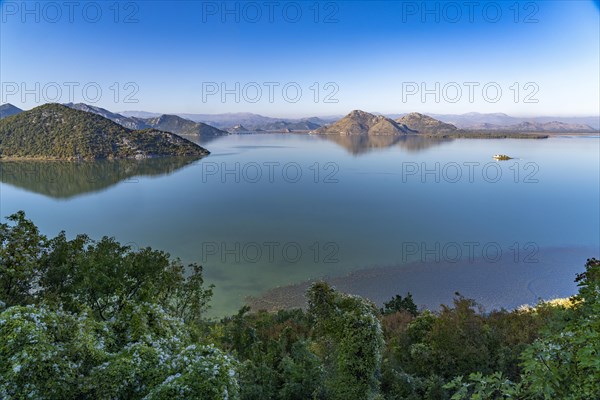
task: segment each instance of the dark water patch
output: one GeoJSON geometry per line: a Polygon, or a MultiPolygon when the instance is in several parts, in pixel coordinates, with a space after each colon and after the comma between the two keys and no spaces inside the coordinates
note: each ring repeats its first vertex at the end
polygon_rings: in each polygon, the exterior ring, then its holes
{"type": "Polygon", "coordinates": [[[397,294],[404,295],[409,292],[413,294],[416,304],[422,308],[437,310],[441,304],[451,304],[456,291],[466,297],[474,299],[488,311],[502,308],[513,309],[525,304],[534,305],[541,299],[546,300],[571,296],[577,293],[577,287],[574,281],[576,274],[585,270],[584,265],[587,258],[598,257],[600,249],[588,247],[557,247],[540,249],[538,263],[512,262],[508,261],[493,263],[480,258],[468,263],[433,262],[415,262],[404,265],[372,267],[358,270],[344,276],[324,276],[320,279],[314,279],[293,285],[274,288],[257,297],[247,299],[248,304],[255,310],[273,310],[303,307],[307,306],[304,294],[313,281],[325,280],[340,291],[369,298],[379,306],[397,294]]]}

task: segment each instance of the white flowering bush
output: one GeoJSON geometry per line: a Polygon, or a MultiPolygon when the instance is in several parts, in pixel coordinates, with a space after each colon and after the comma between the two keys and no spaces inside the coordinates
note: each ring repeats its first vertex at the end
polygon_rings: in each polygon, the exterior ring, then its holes
{"type": "Polygon", "coordinates": [[[239,390],[236,378],[235,361],[214,346],[199,346],[191,345],[175,356],[169,364],[170,374],[158,385],[153,388],[144,399],[148,400],[193,399],[220,400],[238,399],[239,390]]]}
{"type": "Polygon", "coordinates": [[[156,305],[141,304],[131,308],[131,325],[125,328],[123,321],[97,322],[86,314],[77,315],[60,310],[52,311],[45,307],[27,306],[14,306],[0,313],[0,399],[143,399],[237,399],[239,392],[234,360],[212,345],[204,346],[190,344],[183,322],[173,318],[156,305]],[[123,337],[129,337],[130,341],[119,346],[119,340],[123,337]]]}
{"type": "Polygon", "coordinates": [[[112,399],[168,398],[173,399],[238,399],[238,392],[235,361],[213,346],[203,346],[201,340],[202,314],[212,293],[211,289],[204,286],[201,267],[194,264],[187,268],[166,253],[149,249],[134,250],[106,236],[97,242],[82,234],[69,241],[63,231],[52,240],[42,236],[35,225],[21,212],[8,217],[9,223],[0,224],[0,359],[0,399],[112,399]]]}
{"type": "Polygon", "coordinates": [[[0,398],[5,399],[31,398],[36,399],[75,399],[82,378],[91,367],[103,361],[107,356],[102,348],[101,325],[84,315],[78,316],[60,310],[52,311],[44,307],[25,306],[13,306],[0,313],[0,398]]]}

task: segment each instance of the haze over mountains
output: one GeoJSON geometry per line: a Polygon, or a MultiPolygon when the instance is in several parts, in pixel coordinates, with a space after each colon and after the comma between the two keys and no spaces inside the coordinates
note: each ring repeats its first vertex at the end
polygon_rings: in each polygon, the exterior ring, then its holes
{"type": "MultiPolygon", "coordinates": [[[[505,131],[518,130],[521,123],[530,122],[540,132],[592,132],[600,130],[600,116],[568,117],[541,116],[535,117],[515,117],[502,113],[482,113],[472,112],[464,114],[442,114],[426,113],[431,117],[445,123],[454,125],[457,129],[490,130],[501,130],[505,131]]],[[[322,126],[332,123],[344,117],[344,115],[324,116],[299,119],[283,118],[278,119],[251,113],[229,113],[225,114],[176,114],[182,117],[204,123],[223,129],[228,129],[241,124],[250,131],[263,130],[267,131],[279,129],[304,130],[289,125],[296,123],[310,123],[322,126]],[[286,127],[281,122],[288,123],[286,127]]],[[[143,118],[161,115],[154,113],[150,113],[142,111],[122,111],[120,115],[143,118]]],[[[384,114],[374,112],[375,115],[382,115],[391,119],[397,119],[409,114],[408,113],[384,114]]],[[[525,124],[520,127],[527,131],[531,128],[531,124],[525,124]]],[[[317,128],[306,128],[311,131],[317,128]]]]}
{"type": "MultiPolygon", "coordinates": [[[[175,115],[197,122],[202,122],[218,128],[228,130],[233,129],[236,125],[241,125],[249,131],[256,131],[260,130],[267,131],[304,130],[310,130],[315,129],[323,125],[336,121],[340,116],[326,117],[315,117],[298,119],[288,118],[282,119],[263,116],[258,114],[248,113],[205,114],[189,114],[184,113],[175,115]]],[[[124,111],[119,114],[126,116],[138,118],[146,118],[159,116],[160,114],[141,111],[124,111]]]]}
{"type": "Polygon", "coordinates": [[[556,121],[542,122],[535,122],[525,121],[517,124],[507,125],[499,125],[487,123],[479,124],[472,126],[468,129],[473,130],[496,131],[507,131],[530,132],[593,132],[594,130],[591,126],[577,123],[568,123],[556,121]]]}
{"type": "Polygon", "coordinates": [[[139,119],[135,118],[129,118],[102,108],[90,105],[83,103],[65,103],[64,106],[77,110],[93,113],[99,115],[127,128],[136,130],[149,128],[149,126],[139,119]]]}
{"type": "Polygon", "coordinates": [[[149,126],[153,128],[167,131],[182,135],[196,135],[203,139],[226,135],[229,133],[227,132],[206,124],[200,122],[196,122],[182,118],[176,115],[165,115],[167,114],[157,117],[141,120],[149,126]]]}
{"type": "Polygon", "coordinates": [[[0,119],[13,115],[15,115],[23,111],[19,108],[9,103],[1,105],[0,106],[0,119]]]}
{"type": "Polygon", "coordinates": [[[202,138],[205,139],[226,135],[227,132],[206,124],[185,119],[175,115],[159,115],[147,118],[130,117],[115,113],[99,107],[92,106],[82,103],[67,103],[66,106],[78,110],[95,113],[111,120],[127,128],[136,130],[152,128],[171,132],[180,135],[197,135],[202,138]]]}
{"type": "MultiPolygon", "coordinates": [[[[535,117],[515,117],[502,113],[482,113],[473,112],[464,114],[442,114],[428,113],[428,115],[443,122],[451,124],[460,129],[469,129],[478,130],[482,129],[499,130],[510,130],[515,129],[519,124],[528,122],[539,124],[537,127],[541,131],[547,131],[554,132],[552,125],[543,126],[542,124],[554,122],[559,122],[563,124],[561,130],[573,132],[584,131],[588,132],[600,129],[600,116],[568,117],[541,116],[535,117]]],[[[387,117],[394,118],[398,118],[407,114],[391,114],[387,117]]]]}
{"type": "MultiPolygon", "coordinates": [[[[130,129],[143,129],[152,128],[166,130],[176,134],[189,135],[197,135],[209,139],[230,133],[257,132],[284,132],[313,131],[344,118],[344,115],[295,119],[291,118],[274,118],[252,113],[198,114],[181,113],[170,115],[140,111],[125,111],[118,113],[83,103],[68,103],[64,105],[80,110],[96,113],[130,129]]],[[[413,113],[391,114],[370,113],[385,117],[407,127],[416,123],[423,128],[429,122],[436,120],[449,126],[437,126],[438,131],[453,131],[452,125],[457,129],[483,131],[492,131],[568,133],[593,133],[600,130],[600,117],[554,117],[548,116],[523,118],[510,116],[503,113],[491,113],[485,114],[473,112],[459,115],[451,114],[429,114],[413,113]],[[431,118],[428,120],[417,121],[419,115],[431,118]]],[[[23,111],[10,104],[5,104],[0,107],[0,119],[23,111]]],[[[431,126],[425,130],[431,131],[431,126]]]]}

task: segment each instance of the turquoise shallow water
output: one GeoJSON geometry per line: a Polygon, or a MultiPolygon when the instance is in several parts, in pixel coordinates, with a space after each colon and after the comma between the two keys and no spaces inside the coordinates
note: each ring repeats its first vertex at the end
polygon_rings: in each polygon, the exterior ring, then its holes
{"type": "Polygon", "coordinates": [[[414,139],[358,141],[352,138],[327,139],[313,135],[232,135],[204,144],[213,154],[200,160],[152,160],[141,162],[100,162],[84,164],[24,162],[1,163],[0,208],[2,218],[22,208],[48,236],[65,229],[69,236],[85,232],[96,238],[108,235],[135,246],[150,246],[168,251],[186,261],[203,263],[207,280],[216,285],[213,307],[216,314],[234,312],[248,296],[257,296],[270,289],[326,275],[343,276],[366,267],[403,264],[413,261],[468,263],[473,257],[490,263],[536,261],[542,264],[544,248],[585,246],[597,250],[600,242],[600,138],[560,137],[543,140],[474,140],[431,141],[414,139]],[[500,152],[515,159],[497,163],[490,157],[500,152]]]}

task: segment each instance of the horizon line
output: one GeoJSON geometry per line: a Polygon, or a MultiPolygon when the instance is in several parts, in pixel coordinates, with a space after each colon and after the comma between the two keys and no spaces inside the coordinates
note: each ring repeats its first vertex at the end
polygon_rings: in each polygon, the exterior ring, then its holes
{"type": "MultiPolygon", "coordinates": [[[[570,118],[600,118],[600,114],[593,115],[591,114],[568,114],[564,115],[556,114],[510,114],[501,111],[489,112],[470,111],[462,113],[443,112],[409,111],[392,111],[388,112],[374,111],[366,111],[359,108],[354,108],[346,113],[332,114],[322,114],[284,115],[276,115],[278,116],[246,111],[236,111],[211,113],[201,112],[162,112],[142,110],[128,110],[114,111],[108,108],[92,104],[82,102],[76,103],[71,102],[67,103],[54,103],[63,105],[68,104],[84,104],[88,106],[102,108],[115,114],[130,113],[145,113],[161,115],[224,115],[247,114],[277,119],[278,118],[292,118],[296,119],[300,118],[325,117],[335,117],[344,116],[355,110],[365,111],[372,114],[387,115],[418,113],[426,115],[447,115],[464,116],[469,114],[490,115],[496,115],[501,114],[509,117],[528,118],[547,118],[551,117],[570,118]]],[[[11,103],[6,103],[0,104],[0,106],[9,105],[19,108],[23,111],[27,111],[46,104],[54,104],[51,102],[47,102],[27,109],[21,108],[11,103]]]]}

